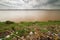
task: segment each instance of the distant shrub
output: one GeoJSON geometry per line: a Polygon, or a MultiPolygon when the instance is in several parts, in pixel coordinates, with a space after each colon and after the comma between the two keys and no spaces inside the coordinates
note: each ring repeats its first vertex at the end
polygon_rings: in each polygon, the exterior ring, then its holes
{"type": "Polygon", "coordinates": [[[15,22],[9,21],[4,22],[7,24],[13,24],[15,22]]]}

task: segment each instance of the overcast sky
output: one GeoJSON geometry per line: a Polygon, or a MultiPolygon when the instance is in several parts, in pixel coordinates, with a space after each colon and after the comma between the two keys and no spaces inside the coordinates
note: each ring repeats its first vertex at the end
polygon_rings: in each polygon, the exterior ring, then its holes
{"type": "Polygon", "coordinates": [[[0,9],[60,9],[60,0],[0,0],[0,9]]]}
{"type": "Polygon", "coordinates": [[[8,20],[17,22],[22,21],[42,21],[55,20],[60,20],[60,11],[0,11],[0,21],[7,21],[8,20]]]}

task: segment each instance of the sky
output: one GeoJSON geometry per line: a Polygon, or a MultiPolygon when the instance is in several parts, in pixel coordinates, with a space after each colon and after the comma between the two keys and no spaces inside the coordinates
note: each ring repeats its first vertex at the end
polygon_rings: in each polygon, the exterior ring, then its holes
{"type": "Polygon", "coordinates": [[[0,0],[0,9],[60,9],[60,0],[0,0]]]}
{"type": "Polygon", "coordinates": [[[60,11],[0,11],[0,21],[7,21],[7,20],[16,22],[25,21],[42,21],[55,20],[60,20],[60,11]]]}

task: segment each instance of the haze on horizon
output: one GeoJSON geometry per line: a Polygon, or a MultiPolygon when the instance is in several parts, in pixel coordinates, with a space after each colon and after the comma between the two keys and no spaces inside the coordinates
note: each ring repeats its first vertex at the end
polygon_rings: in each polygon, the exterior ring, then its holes
{"type": "Polygon", "coordinates": [[[60,20],[60,11],[0,11],[0,21],[7,21],[7,20],[16,22],[25,21],[42,21],[55,20],[60,20]]]}

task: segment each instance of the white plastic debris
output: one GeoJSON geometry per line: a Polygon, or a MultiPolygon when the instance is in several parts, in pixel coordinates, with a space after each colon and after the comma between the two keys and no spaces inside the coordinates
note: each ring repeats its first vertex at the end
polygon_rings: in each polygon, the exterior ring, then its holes
{"type": "Polygon", "coordinates": [[[0,40],[2,40],[1,38],[0,40]]]}
{"type": "Polygon", "coordinates": [[[18,32],[15,33],[18,34],[18,32]]]}
{"type": "Polygon", "coordinates": [[[9,35],[8,35],[4,38],[9,38],[11,36],[9,35]]]}
{"type": "Polygon", "coordinates": [[[31,35],[34,33],[32,32],[28,33],[31,35]]]}

